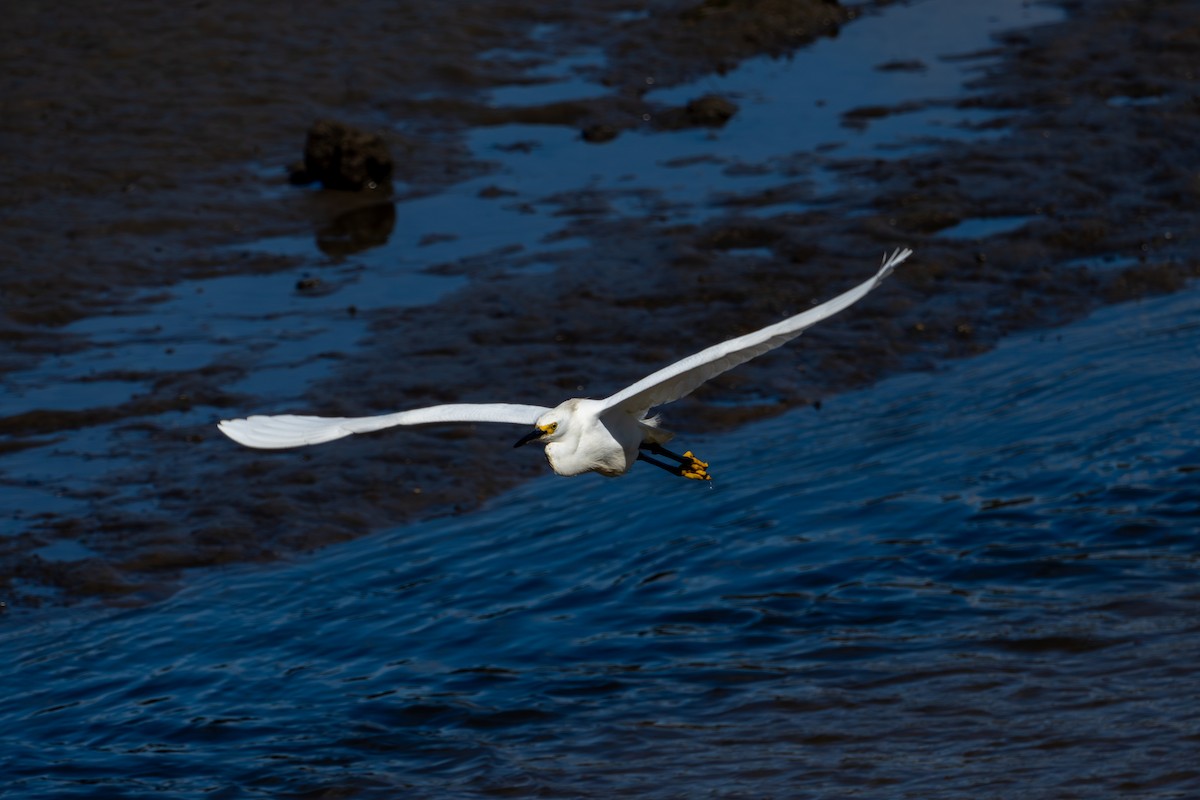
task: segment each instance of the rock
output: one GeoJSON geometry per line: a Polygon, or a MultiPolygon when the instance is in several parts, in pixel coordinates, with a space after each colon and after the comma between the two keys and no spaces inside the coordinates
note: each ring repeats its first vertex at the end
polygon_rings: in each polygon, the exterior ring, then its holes
{"type": "Polygon", "coordinates": [[[655,127],[661,130],[679,130],[696,127],[707,127],[714,128],[724,126],[738,110],[738,106],[726,98],[716,95],[708,94],[689,101],[686,106],[668,108],[661,111],[654,117],[655,127]]]}
{"type": "Polygon", "coordinates": [[[602,143],[610,141],[614,139],[619,135],[619,131],[615,126],[604,123],[596,123],[584,127],[581,132],[582,139],[587,142],[592,143],[602,143]]]}
{"type": "Polygon", "coordinates": [[[319,182],[327,189],[354,191],[377,188],[390,180],[393,170],[393,163],[386,143],[382,137],[335,121],[321,120],[313,124],[307,135],[304,166],[292,173],[291,182],[301,185],[319,182]]]}
{"type": "Polygon", "coordinates": [[[724,125],[738,110],[738,106],[730,100],[717,95],[705,95],[688,103],[686,107],[687,116],[691,124],[696,126],[719,127],[724,125]]]}

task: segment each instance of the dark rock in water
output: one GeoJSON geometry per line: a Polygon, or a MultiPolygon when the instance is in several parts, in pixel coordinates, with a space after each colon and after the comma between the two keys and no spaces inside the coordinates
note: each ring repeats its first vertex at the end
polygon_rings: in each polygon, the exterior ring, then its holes
{"type": "Polygon", "coordinates": [[[393,170],[393,163],[386,143],[382,137],[335,121],[319,120],[309,129],[306,142],[304,166],[291,174],[292,183],[303,185],[319,181],[327,189],[355,191],[375,188],[389,181],[393,170]]]}
{"type": "Polygon", "coordinates": [[[677,130],[694,127],[722,127],[738,110],[738,106],[731,101],[718,95],[705,95],[688,102],[686,106],[667,109],[658,113],[653,124],[660,130],[677,130]]]}
{"type": "Polygon", "coordinates": [[[596,123],[584,127],[581,132],[582,139],[587,142],[594,143],[601,143],[610,141],[616,138],[619,134],[618,128],[612,125],[601,123],[596,123]]]}
{"type": "Polygon", "coordinates": [[[738,110],[738,106],[728,99],[715,95],[706,95],[689,102],[686,107],[686,113],[691,124],[699,126],[719,127],[725,124],[738,110]]]}

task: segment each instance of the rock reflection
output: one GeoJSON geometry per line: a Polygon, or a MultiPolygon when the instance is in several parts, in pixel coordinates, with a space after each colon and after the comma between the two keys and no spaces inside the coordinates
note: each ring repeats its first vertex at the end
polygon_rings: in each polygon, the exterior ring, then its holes
{"type": "Polygon", "coordinates": [[[385,245],[388,241],[395,226],[396,212],[394,203],[386,202],[360,208],[341,214],[316,232],[316,243],[321,252],[334,257],[343,257],[385,245]]]}

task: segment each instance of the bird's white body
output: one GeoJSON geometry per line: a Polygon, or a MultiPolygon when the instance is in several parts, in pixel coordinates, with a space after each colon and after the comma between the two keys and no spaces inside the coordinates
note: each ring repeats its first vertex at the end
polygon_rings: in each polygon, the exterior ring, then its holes
{"type": "Polygon", "coordinates": [[[572,398],[553,408],[518,404],[449,404],[362,418],[331,418],[291,415],[261,416],[221,421],[217,427],[229,437],[246,446],[271,449],[309,445],[394,426],[458,422],[499,422],[534,426],[535,430],[517,444],[534,441],[544,444],[547,460],[555,472],[566,477],[594,471],[610,477],[626,473],[637,460],[644,460],[688,478],[707,479],[706,465],[689,452],[679,457],[662,447],[673,435],[658,427],[656,418],[647,416],[652,408],[684,397],[709,379],[798,337],[807,327],[852,305],[873,289],[912,252],[904,248],[889,255],[873,278],[825,303],[758,331],[717,344],[668,366],[602,400],[572,398]],[[642,450],[674,460],[678,465],[668,465],[647,456],[642,450]]]}
{"type": "Polygon", "coordinates": [[[638,459],[641,445],[648,442],[664,445],[673,435],[656,427],[655,419],[646,419],[643,415],[622,411],[603,414],[603,401],[583,398],[573,398],[546,412],[534,423],[539,429],[555,422],[564,432],[563,436],[549,439],[545,446],[546,457],[553,470],[560,475],[571,476],[593,471],[609,477],[626,473],[638,459]]]}

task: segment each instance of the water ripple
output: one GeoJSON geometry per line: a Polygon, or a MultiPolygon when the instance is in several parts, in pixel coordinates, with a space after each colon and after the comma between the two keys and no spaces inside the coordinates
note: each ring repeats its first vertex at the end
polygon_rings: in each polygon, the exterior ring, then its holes
{"type": "Polygon", "coordinates": [[[1018,336],[987,355],[930,374],[906,376],[704,442],[719,477],[712,491],[639,472],[619,481],[546,479],[529,484],[470,516],[439,519],[335,547],[288,564],[207,573],[171,600],[146,608],[8,617],[0,642],[4,648],[6,796],[415,796],[680,797],[703,789],[713,796],[1071,797],[1185,797],[1200,785],[1192,757],[1200,732],[1192,671],[1200,652],[1198,565],[1200,401],[1188,390],[1200,365],[1192,292],[1107,310],[1052,337],[1018,336]]]}

